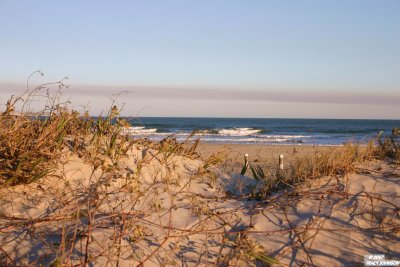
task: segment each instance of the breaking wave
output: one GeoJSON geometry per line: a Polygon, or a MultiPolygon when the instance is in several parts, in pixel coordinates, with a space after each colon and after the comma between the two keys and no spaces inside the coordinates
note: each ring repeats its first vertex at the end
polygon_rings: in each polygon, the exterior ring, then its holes
{"type": "MultiPolygon", "coordinates": [[[[220,143],[295,143],[299,143],[297,144],[305,143],[307,139],[312,136],[300,135],[273,135],[261,134],[262,130],[250,128],[231,128],[229,129],[223,129],[203,130],[196,133],[195,136],[198,136],[203,142],[220,143]]],[[[184,141],[191,133],[187,131],[165,132],[158,132],[156,128],[146,128],[142,126],[135,127],[129,127],[124,129],[122,133],[131,135],[138,138],[147,137],[153,140],[158,141],[168,136],[173,135],[179,141],[184,141]]]]}
{"type": "Polygon", "coordinates": [[[258,129],[248,128],[233,128],[231,129],[224,129],[218,130],[218,132],[220,135],[227,136],[246,136],[253,135],[262,131],[258,129]]]}
{"type": "Polygon", "coordinates": [[[123,134],[138,135],[142,135],[156,133],[157,131],[158,130],[154,128],[146,129],[145,127],[141,126],[134,126],[130,127],[127,127],[123,128],[122,132],[123,134]]]}

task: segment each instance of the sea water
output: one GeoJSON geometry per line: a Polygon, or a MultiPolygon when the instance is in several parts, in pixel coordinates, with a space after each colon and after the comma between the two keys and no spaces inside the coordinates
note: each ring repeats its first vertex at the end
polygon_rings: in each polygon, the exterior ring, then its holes
{"type": "Polygon", "coordinates": [[[194,131],[196,131],[195,137],[200,138],[203,142],[214,143],[251,144],[303,144],[326,145],[338,145],[348,142],[358,142],[365,143],[374,138],[382,131],[385,136],[390,135],[392,128],[400,127],[400,120],[372,120],[338,119],[297,119],[243,118],[192,118],[162,117],[146,117],[142,118],[125,118],[132,126],[124,129],[124,133],[140,138],[147,137],[153,140],[158,141],[172,135],[180,141],[184,140],[194,131]]]}

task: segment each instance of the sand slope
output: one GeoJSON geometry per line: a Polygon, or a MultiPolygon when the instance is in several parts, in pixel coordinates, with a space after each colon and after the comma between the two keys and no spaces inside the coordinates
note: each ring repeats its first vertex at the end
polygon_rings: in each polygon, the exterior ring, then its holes
{"type": "Polygon", "coordinates": [[[251,264],[266,265],[261,255],[273,255],[284,266],[353,266],[362,264],[363,255],[381,253],[386,254],[387,258],[400,258],[399,212],[400,200],[400,173],[398,168],[382,162],[373,162],[360,168],[360,173],[341,177],[325,177],[290,190],[279,192],[263,200],[245,199],[241,194],[258,187],[254,178],[223,173],[219,170],[205,171],[201,161],[149,150],[144,159],[141,147],[130,150],[129,156],[119,163],[118,168],[112,170],[106,164],[96,170],[76,155],[69,155],[61,165],[57,174],[28,185],[0,189],[0,260],[2,264],[32,265],[62,263],[66,265],[121,266],[161,266],[230,265],[247,266],[251,264]],[[242,184],[242,191],[238,192],[238,184],[242,184]]]}

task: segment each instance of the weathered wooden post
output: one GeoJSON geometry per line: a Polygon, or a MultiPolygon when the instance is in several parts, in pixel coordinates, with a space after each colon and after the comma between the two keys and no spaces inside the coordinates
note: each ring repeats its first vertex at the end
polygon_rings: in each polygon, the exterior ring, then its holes
{"type": "Polygon", "coordinates": [[[283,160],[283,155],[279,155],[279,170],[283,170],[284,169],[283,160]]]}
{"type": "Polygon", "coordinates": [[[244,163],[241,173],[241,175],[244,175],[246,172],[249,166],[249,162],[248,157],[250,156],[246,153],[244,156],[245,163],[244,163]]]}
{"type": "Polygon", "coordinates": [[[146,148],[143,148],[141,152],[142,154],[142,159],[143,161],[146,155],[147,151],[147,149],[146,148]]]}

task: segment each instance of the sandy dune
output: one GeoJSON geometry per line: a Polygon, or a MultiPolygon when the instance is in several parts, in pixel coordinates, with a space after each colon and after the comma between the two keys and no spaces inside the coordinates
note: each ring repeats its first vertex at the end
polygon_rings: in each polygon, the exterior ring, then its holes
{"type": "MultiPolygon", "coordinates": [[[[75,155],[68,155],[60,166],[58,174],[31,184],[0,189],[0,263],[23,265],[55,264],[105,266],[161,266],[229,265],[246,266],[251,264],[266,265],[265,255],[269,255],[279,261],[275,266],[362,266],[364,254],[385,254],[387,258],[400,259],[400,220],[399,216],[400,196],[400,167],[378,161],[366,163],[358,168],[358,172],[344,177],[326,177],[275,193],[264,199],[247,198],[242,195],[257,189],[257,182],[251,176],[239,176],[232,165],[240,165],[240,161],[206,171],[203,161],[149,150],[144,154],[141,147],[132,150],[116,170],[110,172],[106,163],[96,170],[75,155]]],[[[284,146],[288,154],[296,148],[297,153],[310,153],[311,147],[301,148],[284,146]]]]}

